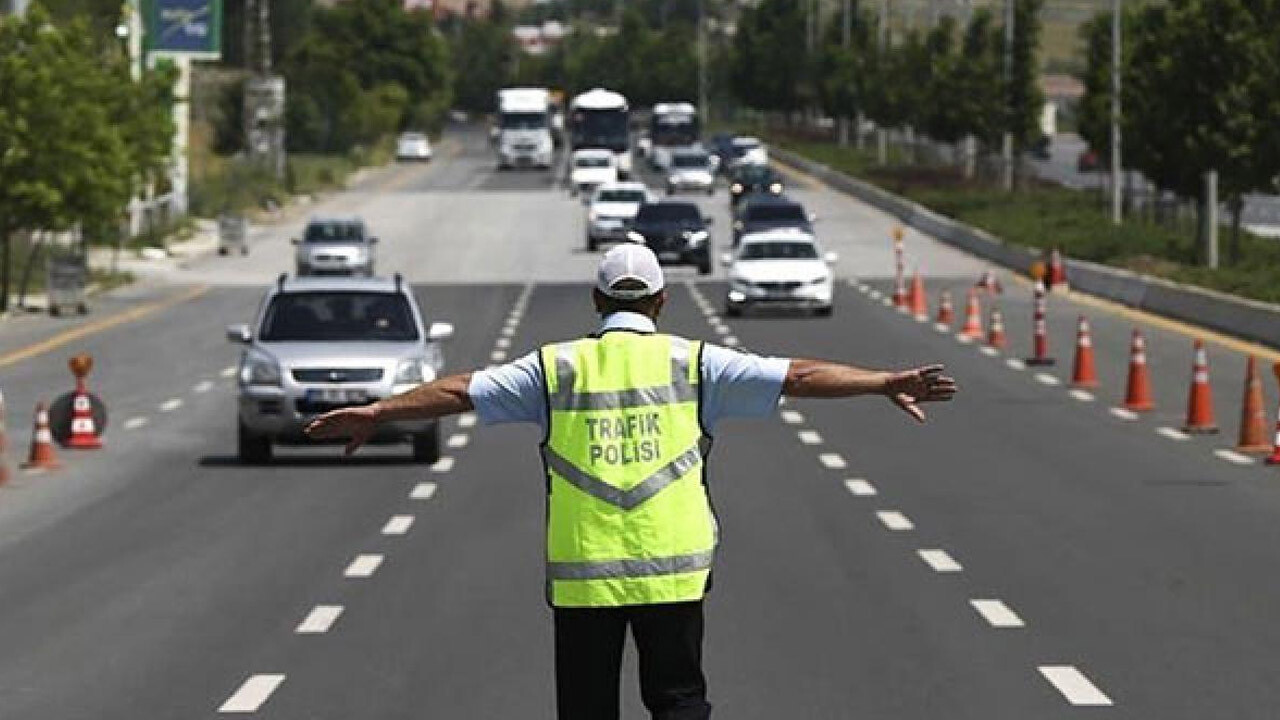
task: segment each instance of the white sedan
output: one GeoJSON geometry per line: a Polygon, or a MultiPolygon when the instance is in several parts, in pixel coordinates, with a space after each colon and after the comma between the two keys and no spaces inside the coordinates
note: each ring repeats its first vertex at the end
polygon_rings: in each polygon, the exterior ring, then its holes
{"type": "Polygon", "coordinates": [[[723,262],[729,269],[729,287],[726,300],[726,315],[737,316],[747,309],[765,306],[813,311],[819,316],[830,316],[833,309],[833,274],[830,266],[838,260],[835,253],[823,253],[815,238],[807,232],[793,228],[745,234],[735,252],[723,255],[723,262]]]}
{"type": "Polygon", "coordinates": [[[628,240],[627,233],[641,206],[647,202],[651,202],[655,199],[643,182],[618,182],[600,185],[592,195],[587,207],[587,249],[595,251],[602,242],[620,242],[628,240]]]}
{"type": "Polygon", "coordinates": [[[608,183],[618,182],[619,170],[614,152],[602,149],[583,149],[574,151],[570,160],[569,177],[570,192],[574,195],[583,192],[592,192],[595,187],[608,183]]]}
{"type": "Polygon", "coordinates": [[[432,157],[432,151],[428,137],[424,133],[414,132],[405,132],[398,137],[396,155],[397,160],[406,161],[429,161],[432,157]]]}

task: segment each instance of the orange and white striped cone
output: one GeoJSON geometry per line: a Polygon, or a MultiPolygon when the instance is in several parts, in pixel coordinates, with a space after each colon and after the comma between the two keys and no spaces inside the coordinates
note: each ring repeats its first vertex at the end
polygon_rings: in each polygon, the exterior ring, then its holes
{"type": "Polygon", "coordinates": [[[990,315],[989,327],[987,335],[986,344],[990,348],[1003,349],[1007,346],[1007,341],[1001,311],[997,308],[992,308],[990,315]]]}
{"type": "Polygon", "coordinates": [[[1072,385],[1077,388],[1092,389],[1099,385],[1096,372],[1095,357],[1090,328],[1088,321],[1084,316],[1080,316],[1078,320],[1077,342],[1076,353],[1073,365],[1072,385]]]}
{"type": "Polygon", "coordinates": [[[71,431],[65,446],[71,449],[101,449],[102,443],[97,432],[96,424],[93,415],[92,401],[89,395],[83,378],[77,378],[77,384],[72,406],[71,431]]]}
{"type": "Polygon", "coordinates": [[[21,465],[21,469],[31,471],[51,470],[61,467],[54,452],[52,432],[50,431],[48,414],[45,404],[43,402],[36,404],[34,430],[28,461],[21,465]]]}
{"type": "Polygon", "coordinates": [[[1124,408],[1134,412],[1149,411],[1155,407],[1152,399],[1145,347],[1145,339],[1140,330],[1135,329],[1132,336],[1131,349],[1131,355],[1124,408]]]}
{"type": "Polygon", "coordinates": [[[1047,366],[1055,364],[1055,359],[1049,355],[1046,313],[1046,289],[1043,282],[1037,281],[1034,292],[1033,331],[1033,355],[1025,360],[1028,365],[1037,366],[1047,366]]]}
{"type": "Polygon", "coordinates": [[[1217,433],[1219,429],[1215,421],[1211,387],[1209,379],[1209,367],[1207,353],[1201,340],[1197,339],[1194,343],[1194,355],[1192,381],[1189,395],[1187,416],[1183,428],[1185,432],[1206,434],[1217,433]]]}
{"type": "Polygon", "coordinates": [[[936,324],[948,328],[954,323],[954,310],[951,293],[943,290],[940,297],[938,312],[936,319],[936,324]]]}
{"type": "Polygon", "coordinates": [[[892,298],[892,302],[894,307],[900,310],[905,310],[907,307],[908,298],[903,274],[900,269],[895,276],[895,283],[892,298]]]}
{"type": "Polygon", "coordinates": [[[1235,449],[1240,452],[1266,452],[1272,448],[1266,437],[1267,430],[1264,405],[1265,401],[1262,381],[1257,372],[1256,356],[1250,355],[1247,360],[1241,423],[1238,441],[1235,449]]]}
{"type": "MultiPolygon", "coordinates": [[[[1280,464],[1280,408],[1277,409],[1277,419],[1275,433],[1275,439],[1271,453],[1265,460],[1266,464],[1271,465],[1276,465],[1280,464]]],[[[1280,381],[1280,362],[1273,363],[1273,371],[1279,383],[1280,381]]]]}
{"type": "Polygon", "coordinates": [[[959,334],[962,337],[971,340],[977,340],[981,338],[983,334],[981,323],[981,313],[979,301],[975,290],[970,289],[967,298],[965,323],[959,334]]]}
{"type": "Polygon", "coordinates": [[[1050,289],[1066,288],[1067,284],[1066,270],[1063,258],[1061,253],[1057,248],[1053,248],[1050,253],[1048,265],[1048,275],[1049,285],[1050,289]]]}
{"type": "Polygon", "coordinates": [[[924,322],[928,320],[928,311],[926,294],[920,272],[917,270],[914,274],[909,297],[909,310],[914,319],[920,322],[924,322]]]}

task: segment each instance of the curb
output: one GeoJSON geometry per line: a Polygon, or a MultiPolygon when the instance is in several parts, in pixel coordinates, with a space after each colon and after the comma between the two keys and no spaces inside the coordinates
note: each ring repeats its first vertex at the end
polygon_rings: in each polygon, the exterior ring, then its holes
{"type": "MultiPolygon", "coordinates": [[[[1280,305],[1246,299],[1215,291],[1086,261],[1064,258],[1071,289],[1155,314],[1188,322],[1280,350],[1280,305]]],[[[895,217],[915,230],[1001,266],[1028,276],[1032,264],[1042,259],[1042,251],[1006,242],[986,232],[941,215],[924,206],[792,152],[770,146],[771,155],[784,166],[812,175],[836,190],[852,196],[895,217]]]]}

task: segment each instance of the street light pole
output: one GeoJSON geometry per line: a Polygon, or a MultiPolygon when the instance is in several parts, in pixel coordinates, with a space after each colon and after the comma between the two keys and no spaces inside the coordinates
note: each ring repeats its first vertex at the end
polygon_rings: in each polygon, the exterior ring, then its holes
{"type": "Polygon", "coordinates": [[[1121,185],[1122,165],[1122,136],[1120,127],[1121,111],[1121,35],[1122,28],[1121,15],[1122,0],[1112,0],[1112,57],[1110,137],[1111,143],[1111,211],[1113,224],[1118,225],[1122,222],[1122,189],[1121,185]]]}

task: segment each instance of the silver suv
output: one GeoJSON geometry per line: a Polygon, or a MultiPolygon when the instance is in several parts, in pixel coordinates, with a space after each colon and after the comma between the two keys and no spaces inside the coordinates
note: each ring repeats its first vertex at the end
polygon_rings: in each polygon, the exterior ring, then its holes
{"type": "Polygon", "coordinates": [[[297,272],[299,276],[328,274],[373,276],[375,264],[375,248],[378,238],[369,236],[365,222],[357,217],[313,217],[308,223],[301,239],[293,238],[292,243],[297,246],[296,257],[297,272]]]}
{"type": "MultiPolygon", "coordinates": [[[[269,462],[274,444],[310,444],[302,431],[316,415],[336,408],[372,403],[436,378],[444,367],[441,343],[453,334],[453,325],[439,321],[426,326],[412,293],[398,274],[394,279],[314,278],[289,279],[283,274],[262,302],[254,325],[232,325],[227,328],[228,339],[246,346],[239,365],[238,454],[242,462],[253,464],[269,462]]],[[[374,443],[411,442],[415,461],[434,463],[439,457],[439,431],[435,421],[396,421],[382,426],[374,443]]]]}

